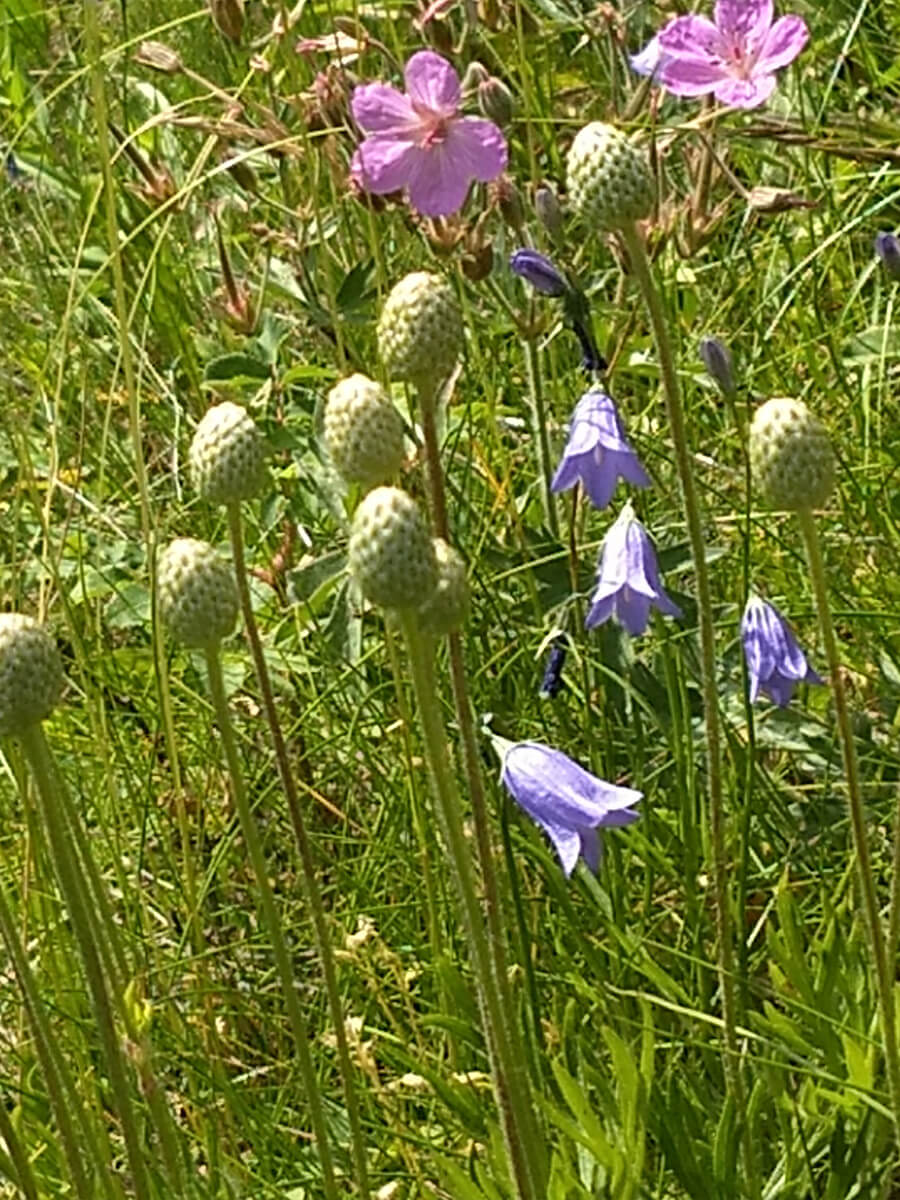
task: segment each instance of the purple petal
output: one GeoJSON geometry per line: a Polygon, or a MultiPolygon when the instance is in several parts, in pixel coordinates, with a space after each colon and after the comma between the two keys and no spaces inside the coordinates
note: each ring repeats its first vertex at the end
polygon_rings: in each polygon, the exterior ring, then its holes
{"type": "Polygon", "coordinates": [[[413,55],[406,64],[404,74],[406,89],[412,103],[431,112],[451,116],[457,112],[461,97],[461,86],[457,73],[450,63],[440,55],[430,50],[423,50],[413,55]]]}
{"type": "Polygon", "coordinates": [[[762,684],[762,691],[778,706],[783,708],[788,706],[796,686],[796,681],[776,673],[762,684]]]}
{"type": "Polygon", "coordinates": [[[598,872],[602,854],[600,837],[596,829],[584,829],[579,832],[580,851],[588,868],[594,875],[598,872]]]}
{"type": "Polygon", "coordinates": [[[427,156],[427,152],[420,149],[414,142],[387,135],[373,135],[362,142],[355,152],[351,166],[351,175],[365,190],[377,194],[384,194],[402,189],[407,186],[420,160],[427,156]]]}
{"type": "Polygon", "coordinates": [[[548,835],[553,843],[562,865],[565,875],[570,877],[577,863],[582,847],[582,837],[577,831],[561,827],[547,821],[537,821],[548,835]]]}
{"type": "Polygon", "coordinates": [[[598,447],[588,468],[582,471],[582,477],[585,489],[593,505],[598,509],[606,508],[614,493],[618,478],[613,456],[605,454],[598,447]]]}
{"type": "Polygon", "coordinates": [[[493,122],[478,118],[466,117],[455,120],[449,125],[443,147],[444,153],[453,159],[453,168],[466,175],[467,181],[473,178],[481,182],[488,182],[494,179],[506,169],[508,158],[507,144],[503,133],[493,122]]]}
{"type": "Polygon", "coordinates": [[[747,80],[735,78],[725,80],[714,89],[715,98],[721,103],[731,108],[751,109],[760,106],[770,97],[776,86],[776,80],[773,74],[763,75],[754,74],[754,78],[747,80]]]}
{"type": "Polygon", "coordinates": [[[392,86],[378,83],[357,86],[354,90],[351,102],[353,117],[358,126],[366,133],[384,132],[417,127],[420,122],[408,98],[392,86]]]}
{"type": "Polygon", "coordinates": [[[630,587],[626,586],[618,593],[615,607],[617,619],[629,635],[634,637],[642,635],[648,627],[650,614],[650,598],[633,591],[630,587]]]}
{"type": "MultiPolygon", "coordinates": [[[[688,15],[673,19],[659,33],[658,40],[661,53],[665,59],[686,57],[693,61],[720,60],[724,55],[725,49],[719,29],[707,18],[695,15],[688,15]]],[[[664,67],[670,64],[664,62],[664,67]]]]}
{"type": "Polygon", "coordinates": [[[639,801],[642,794],[636,790],[607,783],[594,775],[563,753],[540,743],[522,742],[510,747],[504,758],[501,779],[515,799],[534,819],[543,824],[547,822],[568,828],[593,827],[603,823],[609,813],[629,808],[639,801]]]}
{"type": "Polygon", "coordinates": [[[470,177],[459,172],[451,155],[446,152],[445,145],[439,145],[421,152],[415,161],[407,183],[410,203],[421,214],[427,216],[448,216],[458,211],[464,205],[470,184],[470,177]]]}
{"type": "Polygon", "coordinates": [[[710,93],[723,83],[730,81],[731,76],[724,66],[712,59],[705,61],[694,59],[671,57],[666,62],[660,72],[660,81],[664,87],[675,95],[688,96],[696,96],[710,93]]]}
{"type": "Polygon", "coordinates": [[[592,604],[585,618],[585,629],[590,630],[609,620],[613,615],[615,608],[616,594],[601,596],[595,595],[592,599],[592,604]]]}
{"type": "Polygon", "coordinates": [[[785,16],[776,21],[771,28],[760,49],[754,69],[763,74],[768,74],[789,64],[800,54],[809,39],[809,31],[803,19],[798,16],[785,16]]]}
{"type": "Polygon", "coordinates": [[[661,66],[662,54],[658,36],[654,36],[641,51],[629,57],[629,62],[633,70],[638,74],[644,76],[653,76],[661,66]]]}
{"type": "Polygon", "coordinates": [[[725,39],[743,43],[750,48],[754,48],[761,44],[772,23],[773,17],[773,0],[717,0],[714,11],[714,21],[725,39]]]}

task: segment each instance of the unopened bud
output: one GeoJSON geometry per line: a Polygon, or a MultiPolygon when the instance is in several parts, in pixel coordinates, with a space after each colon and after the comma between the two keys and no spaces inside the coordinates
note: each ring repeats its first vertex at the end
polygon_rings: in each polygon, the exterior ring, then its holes
{"type": "Polygon", "coordinates": [[[244,0],[208,0],[209,9],[214,23],[219,31],[232,42],[236,44],[240,42],[244,24],[244,0]]]}
{"type": "Polygon", "coordinates": [[[142,65],[167,74],[177,74],[181,72],[183,67],[180,57],[176,52],[163,43],[151,40],[141,42],[135,55],[135,61],[142,65]]]}
{"type": "Polygon", "coordinates": [[[881,232],[876,236],[874,246],[876,254],[881,260],[888,275],[893,279],[900,279],[900,241],[893,233],[881,232]]]}
{"type": "Polygon", "coordinates": [[[543,294],[555,297],[563,296],[570,288],[565,278],[548,257],[533,248],[522,248],[515,251],[510,258],[510,267],[513,272],[543,294]]]}
{"type": "Polygon", "coordinates": [[[718,386],[724,397],[731,396],[736,392],[731,354],[726,345],[719,339],[712,337],[703,337],[699,345],[699,354],[708,373],[718,386]]]}
{"type": "Polygon", "coordinates": [[[497,206],[506,225],[520,237],[524,236],[525,211],[520,190],[510,176],[503,174],[490,183],[488,190],[490,199],[497,206]]]}
{"type": "Polygon", "coordinates": [[[463,76],[461,86],[462,98],[467,99],[477,94],[482,84],[490,78],[490,74],[483,64],[477,60],[473,60],[467,67],[463,76]]]}
{"type": "Polygon", "coordinates": [[[514,99],[511,91],[500,79],[494,76],[490,76],[478,86],[478,108],[484,116],[502,128],[509,125],[513,118],[515,107],[514,99]]]}
{"type": "Polygon", "coordinates": [[[534,199],[535,212],[541,224],[549,234],[551,239],[555,241],[561,237],[564,223],[564,219],[561,206],[555,190],[546,185],[541,185],[536,191],[534,199]]]}

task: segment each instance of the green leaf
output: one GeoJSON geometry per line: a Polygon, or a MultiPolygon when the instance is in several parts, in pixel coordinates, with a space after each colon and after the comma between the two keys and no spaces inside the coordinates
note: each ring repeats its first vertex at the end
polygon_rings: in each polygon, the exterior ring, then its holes
{"type": "Polygon", "coordinates": [[[219,382],[249,380],[256,381],[270,379],[270,367],[266,362],[254,356],[243,353],[230,353],[215,358],[208,362],[204,371],[204,382],[219,382]]]}

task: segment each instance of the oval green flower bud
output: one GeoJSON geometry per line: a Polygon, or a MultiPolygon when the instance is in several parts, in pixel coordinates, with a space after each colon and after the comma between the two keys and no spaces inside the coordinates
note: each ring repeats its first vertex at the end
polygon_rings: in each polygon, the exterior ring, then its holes
{"type": "Polygon", "coordinates": [[[433,542],[438,568],[438,581],[435,590],[419,611],[419,623],[422,630],[438,637],[461,630],[468,616],[470,593],[465,562],[457,550],[440,538],[434,538],[433,542]]]}
{"type": "Polygon", "coordinates": [[[579,131],[568,153],[566,167],[570,204],[586,225],[602,229],[613,230],[649,216],[654,201],[654,183],[646,155],[629,136],[613,126],[600,122],[592,122],[579,131]]]}
{"type": "Polygon", "coordinates": [[[56,706],[63,684],[62,663],[54,641],[41,625],[30,617],[16,613],[2,613],[0,617],[0,736],[17,735],[45,719],[56,706]]]}
{"type": "Polygon", "coordinates": [[[366,376],[358,373],[338,382],[329,392],[323,417],[323,432],[324,444],[338,471],[346,481],[359,483],[366,487],[385,482],[397,474],[405,456],[402,418],[397,409],[380,385],[366,376]]]}
{"type": "Polygon", "coordinates": [[[750,430],[751,469],[763,495],[773,507],[791,511],[810,510],[826,504],[833,489],[835,478],[834,456],[827,430],[802,401],[788,398],[774,398],[764,403],[755,411],[750,430]]]}
{"type": "Polygon", "coordinates": [[[209,409],[197,426],[190,448],[189,461],[194,484],[203,498],[214,504],[222,505],[251,498],[259,493],[265,481],[266,450],[261,434],[249,413],[239,405],[226,401],[209,409]]]}
{"type": "Polygon", "coordinates": [[[214,645],[233,631],[239,607],[238,594],[232,571],[208,543],[190,538],[180,538],[173,541],[160,556],[158,567],[158,589],[160,615],[176,639],[187,647],[198,648],[214,645]]]}
{"type": "Polygon", "coordinates": [[[404,277],[392,290],[385,301],[377,326],[379,350],[391,378],[419,385],[428,381],[441,382],[449,376],[461,353],[463,336],[461,314],[451,285],[439,276],[426,272],[414,272],[404,277]]]}
{"type": "Polygon", "coordinates": [[[363,593],[373,604],[390,609],[417,609],[433,594],[438,582],[438,567],[433,543],[419,507],[407,493],[395,487],[378,487],[368,493],[356,510],[351,527],[348,554],[350,572],[357,581],[363,593]]]}

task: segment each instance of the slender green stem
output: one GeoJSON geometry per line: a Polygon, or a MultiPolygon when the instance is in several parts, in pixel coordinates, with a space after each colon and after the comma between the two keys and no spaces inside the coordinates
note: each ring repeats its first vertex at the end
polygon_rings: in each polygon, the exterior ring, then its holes
{"type": "MultiPolygon", "coordinates": [[[[474,717],[468,691],[461,634],[452,630],[447,639],[452,693],[463,753],[463,765],[473,817],[476,848],[484,891],[484,905],[494,975],[500,995],[502,1014],[507,1023],[506,1037],[512,1047],[515,1076],[510,1081],[511,1100],[523,1143],[529,1147],[540,1147],[539,1127],[533,1106],[527,1072],[527,1060],[522,1050],[509,981],[506,956],[506,941],[498,877],[491,840],[491,833],[474,717]]],[[[452,545],[448,521],[443,470],[434,419],[435,395],[420,387],[419,402],[425,445],[432,521],[437,535],[452,545]]],[[[533,1165],[536,1175],[540,1164],[533,1165]]]]}
{"type": "Polygon", "coordinates": [[[301,1010],[297,985],[267,871],[261,838],[248,800],[226,697],[218,643],[206,647],[205,659],[214,709],[227,761],[234,801],[258,891],[261,910],[273,952],[291,1028],[323,1174],[322,1185],[326,1200],[338,1200],[333,1164],[318,1082],[314,1067],[307,1024],[301,1010]]]}
{"type": "Polygon", "coordinates": [[[57,797],[51,757],[41,726],[37,723],[20,736],[23,747],[36,781],[38,799],[55,870],[79,947],[92,1000],[115,1104],[121,1123],[134,1192],[139,1200],[151,1200],[152,1194],[147,1165],[143,1155],[123,1051],[115,1026],[110,999],[94,935],[94,929],[86,908],[87,889],[80,875],[78,855],[73,855],[66,835],[68,823],[57,797]]]}
{"type": "Polygon", "coordinates": [[[263,648],[253,610],[247,575],[239,504],[233,502],[227,508],[231,545],[245,629],[271,735],[282,788],[285,795],[300,859],[304,897],[312,918],[314,933],[324,978],[336,1045],[350,1132],[350,1137],[357,1183],[361,1197],[367,1197],[370,1191],[365,1141],[362,1132],[359,1103],[354,1080],[354,1072],[346,1036],[343,1006],[338,985],[335,960],[311,845],[285,743],[263,648]]]}
{"type": "Polygon", "coordinates": [[[894,840],[892,862],[886,956],[888,962],[895,962],[900,942],[900,786],[897,790],[897,801],[893,829],[893,836],[894,840]]]}
{"type": "Polygon", "coordinates": [[[433,646],[421,636],[414,613],[404,613],[399,618],[409,657],[414,689],[435,798],[459,894],[481,1004],[486,1026],[497,1100],[516,1194],[522,1200],[544,1200],[546,1193],[543,1145],[533,1124],[523,1123],[523,1112],[515,1094],[517,1081],[523,1079],[521,1057],[510,1041],[509,1013],[504,1013],[501,986],[478,899],[464,831],[460,800],[450,765],[434,670],[433,646]]]}
{"type": "Polygon", "coordinates": [[[529,337],[523,340],[533,432],[536,444],[544,510],[549,530],[556,540],[561,536],[555,495],[551,487],[553,471],[542,379],[536,344],[533,338],[529,337]]]}
{"type": "Polygon", "coordinates": [[[865,918],[874,964],[884,1043],[884,1049],[896,1138],[900,1148],[900,1056],[898,1052],[893,983],[893,959],[889,968],[884,935],[876,894],[857,757],[843,681],[840,657],[832,621],[823,559],[814,517],[810,510],[801,510],[797,514],[806,551],[834,702],[836,722],[841,741],[849,810],[865,918]]]}
{"type": "Polygon", "coordinates": [[[721,733],[715,665],[715,630],[699,500],[694,482],[676,366],[660,295],[655,285],[643,240],[632,222],[621,231],[647,310],[657,348],[668,421],[674,447],[693,562],[700,642],[702,689],[706,736],[709,815],[712,845],[718,967],[722,1007],[725,1077],[739,1113],[743,1110],[743,1086],[739,1066],[732,935],[729,908],[722,773],[721,733]]]}
{"type": "Polygon", "coordinates": [[[75,1192],[80,1200],[96,1200],[92,1180],[87,1179],[84,1168],[87,1162],[91,1162],[109,1200],[116,1200],[108,1160],[104,1158],[88,1116],[88,1110],[76,1093],[65,1056],[54,1035],[35,979],[26,955],[22,949],[5,890],[0,884],[0,932],[19,985],[34,1036],[36,1050],[51,1109],[57,1124],[75,1192]],[[72,1120],[73,1112],[79,1121],[83,1137],[88,1149],[86,1154],[79,1145],[72,1120]]]}
{"type": "Polygon", "coordinates": [[[0,1136],[8,1149],[11,1168],[10,1179],[26,1200],[40,1200],[39,1193],[30,1162],[4,1103],[0,1099],[0,1136]]]}

